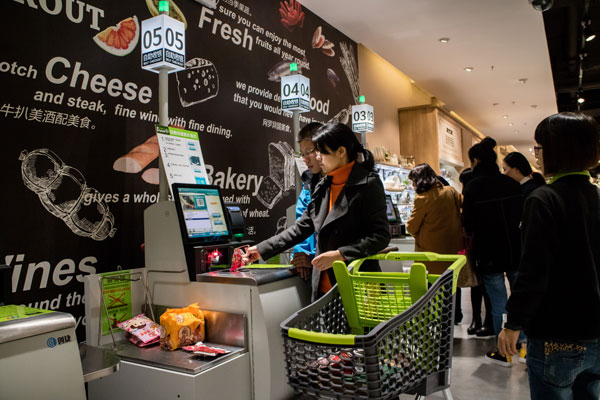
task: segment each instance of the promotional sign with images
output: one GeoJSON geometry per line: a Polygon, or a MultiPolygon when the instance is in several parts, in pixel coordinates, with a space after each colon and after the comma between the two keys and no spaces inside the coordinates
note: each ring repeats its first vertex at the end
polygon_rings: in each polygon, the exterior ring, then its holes
{"type": "MultiPolygon", "coordinates": [[[[12,1],[3,2],[4,28],[19,35],[4,35],[0,65],[0,83],[4,93],[0,106],[0,120],[6,133],[0,162],[5,187],[9,189],[0,200],[4,216],[1,262],[11,267],[7,303],[68,312],[75,316],[79,341],[84,339],[84,275],[144,267],[144,210],[159,200],[158,163],[161,146],[155,128],[158,123],[158,74],[141,68],[143,50],[159,39],[151,33],[142,34],[142,21],[158,16],[158,0],[111,1],[105,0],[63,1],[12,1]]],[[[292,113],[281,110],[281,78],[290,75],[290,63],[297,63],[298,73],[310,79],[309,112],[300,114],[300,127],[311,121],[350,123],[351,107],[359,102],[357,44],[294,0],[270,1],[246,0],[170,0],[170,14],[179,27],[162,27],[161,40],[172,46],[171,62],[185,61],[184,69],[168,74],[168,125],[195,132],[202,150],[199,175],[220,189],[225,203],[237,203],[246,222],[245,239],[259,241],[276,233],[278,227],[285,226],[286,209],[295,203],[295,162],[293,151],[292,113]]]]}

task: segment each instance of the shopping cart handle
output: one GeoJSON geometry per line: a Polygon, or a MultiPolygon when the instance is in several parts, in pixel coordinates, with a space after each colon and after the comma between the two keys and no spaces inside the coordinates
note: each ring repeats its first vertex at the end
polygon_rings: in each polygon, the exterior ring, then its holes
{"type": "Polygon", "coordinates": [[[349,334],[337,334],[318,332],[304,330],[296,328],[289,328],[288,333],[289,337],[301,340],[317,343],[329,344],[338,345],[355,345],[355,335],[349,334]]]}

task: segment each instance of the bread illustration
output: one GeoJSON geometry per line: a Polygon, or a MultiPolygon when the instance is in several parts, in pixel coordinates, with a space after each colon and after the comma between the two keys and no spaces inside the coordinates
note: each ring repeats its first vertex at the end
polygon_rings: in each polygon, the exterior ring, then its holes
{"type": "Polygon", "coordinates": [[[150,163],[159,156],[159,148],[157,135],[153,135],[142,144],[135,147],[126,154],[116,160],[113,165],[114,170],[127,173],[138,173],[150,163]]]}
{"type": "Polygon", "coordinates": [[[157,168],[149,168],[144,171],[142,175],[142,179],[146,182],[150,184],[157,185],[159,184],[159,169],[157,168]]]}
{"type": "Polygon", "coordinates": [[[217,69],[211,61],[201,58],[194,58],[186,61],[186,69],[176,73],[177,86],[180,100],[183,107],[186,107],[203,102],[217,96],[219,89],[219,79],[217,69]]]}
{"type": "Polygon", "coordinates": [[[275,204],[282,198],[283,193],[281,189],[273,179],[271,176],[265,178],[262,182],[257,195],[257,199],[268,209],[272,209],[275,204]]]}

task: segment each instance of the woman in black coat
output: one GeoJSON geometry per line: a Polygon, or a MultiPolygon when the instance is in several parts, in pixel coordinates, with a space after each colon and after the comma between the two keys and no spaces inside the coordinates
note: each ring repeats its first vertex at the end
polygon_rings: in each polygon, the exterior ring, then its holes
{"type": "Polygon", "coordinates": [[[515,344],[520,330],[525,330],[528,336],[527,359],[531,399],[572,399],[577,400],[600,399],[600,189],[591,183],[588,168],[597,166],[600,158],[600,137],[598,126],[592,118],[578,113],[560,113],[548,117],[539,124],[535,131],[536,155],[545,176],[552,177],[549,184],[537,189],[526,199],[522,227],[523,249],[519,267],[519,276],[507,305],[507,321],[499,337],[498,348],[503,354],[510,355],[516,352],[515,344]]]}
{"type": "MultiPolygon", "coordinates": [[[[519,226],[521,218],[523,200],[519,183],[505,175],[501,174],[496,162],[497,156],[494,150],[496,143],[494,139],[487,137],[470,148],[469,155],[473,169],[472,178],[464,188],[463,215],[463,222],[466,234],[472,237],[472,245],[471,254],[474,266],[481,276],[491,303],[494,331],[497,336],[502,327],[502,315],[505,311],[506,302],[508,297],[505,285],[505,272],[511,286],[515,283],[520,253],[520,235],[519,226]]],[[[511,360],[502,356],[497,352],[493,351],[486,354],[487,360],[503,366],[511,366],[511,360]]]]}
{"type": "Polygon", "coordinates": [[[319,153],[318,158],[322,170],[327,176],[320,181],[312,195],[312,199],[304,213],[295,224],[279,234],[249,248],[245,258],[245,262],[253,262],[260,258],[267,259],[293,246],[315,233],[317,247],[316,256],[312,261],[313,267],[328,274],[313,282],[313,299],[318,296],[320,280],[328,279],[332,285],[336,283],[332,268],[333,261],[339,260],[349,263],[354,260],[376,254],[388,245],[390,238],[384,187],[378,175],[373,169],[374,163],[372,154],[361,145],[352,131],[344,124],[328,124],[318,130],[313,140],[319,153]],[[357,161],[359,153],[363,154],[365,160],[361,164],[357,161]],[[341,179],[340,172],[348,171],[341,179]],[[336,196],[335,202],[330,201],[336,196]]]}

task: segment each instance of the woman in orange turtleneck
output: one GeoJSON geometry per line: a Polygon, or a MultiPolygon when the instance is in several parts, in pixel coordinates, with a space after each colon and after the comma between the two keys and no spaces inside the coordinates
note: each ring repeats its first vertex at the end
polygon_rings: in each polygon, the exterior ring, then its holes
{"type": "Polygon", "coordinates": [[[312,195],[312,199],[302,217],[297,220],[295,224],[281,233],[249,248],[244,261],[251,262],[260,258],[267,259],[289,248],[315,233],[317,246],[316,257],[312,260],[313,270],[312,279],[313,299],[326,292],[335,284],[335,277],[331,268],[334,261],[341,260],[348,263],[356,259],[375,254],[387,246],[390,239],[386,209],[385,195],[383,185],[378,175],[373,169],[374,163],[372,154],[362,146],[350,128],[343,124],[327,124],[320,128],[312,139],[318,151],[317,159],[325,176],[316,186],[312,195]],[[363,155],[364,161],[358,162],[359,153],[363,155]]]}

